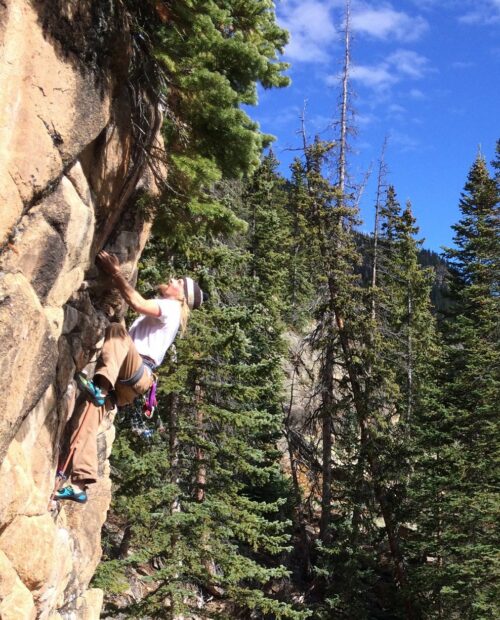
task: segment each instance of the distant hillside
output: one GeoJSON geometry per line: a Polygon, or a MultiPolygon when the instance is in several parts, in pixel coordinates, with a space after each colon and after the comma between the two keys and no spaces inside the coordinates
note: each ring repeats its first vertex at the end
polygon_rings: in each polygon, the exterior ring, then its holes
{"type": "Polygon", "coordinates": [[[447,286],[446,283],[446,277],[448,272],[448,268],[445,260],[437,253],[431,250],[422,249],[419,254],[419,261],[422,266],[427,267],[432,267],[435,272],[435,278],[431,293],[431,297],[434,308],[439,312],[445,312],[449,307],[449,300],[446,293],[447,286]]]}
{"type": "MultiPolygon", "coordinates": [[[[440,313],[446,311],[449,306],[449,302],[446,295],[446,284],[447,264],[438,253],[427,249],[422,249],[419,253],[419,262],[424,267],[431,267],[435,273],[435,278],[431,293],[432,304],[436,311],[440,313]]],[[[371,279],[371,264],[372,240],[370,235],[359,233],[358,238],[359,245],[363,258],[362,264],[360,268],[360,272],[364,283],[368,284],[371,279]]]]}

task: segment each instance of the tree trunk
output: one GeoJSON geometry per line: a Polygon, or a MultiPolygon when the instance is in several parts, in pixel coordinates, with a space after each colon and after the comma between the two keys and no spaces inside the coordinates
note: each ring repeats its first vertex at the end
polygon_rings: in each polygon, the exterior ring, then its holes
{"type": "MultiPolygon", "coordinates": [[[[178,469],[179,467],[178,444],[177,430],[178,402],[179,398],[177,393],[172,393],[170,396],[170,403],[168,423],[169,439],[170,478],[170,482],[177,485],[179,473],[178,469]]],[[[170,507],[171,513],[175,512],[179,510],[179,505],[178,498],[174,498],[170,507]]]]}
{"type": "Polygon", "coordinates": [[[385,152],[387,144],[387,137],[383,144],[381,156],[379,163],[375,209],[375,216],[373,238],[373,255],[371,281],[371,317],[374,323],[376,319],[376,308],[375,289],[377,284],[378,256],[379,226],[379,218],[383,179],[385,172],[385,152]]]}
{"type": "MultiPolygon", "coordinates": [[[[204,501],[205,497],[206,477],[207,472],[204,452],[201,446],[197,444],[195,451],[196,474],[195,487],[195,500],[200,503],[204,501]]],[[[196,411],[195,414],[195,425],[200,439],[204,437],[204,415],[202,405],[202,393],[200,385],[196,385],[195,390],[196,411]]]]}
{"type": "Polygon", "coordinates": [[[338,183],[341,196],[343,197],[345,189],[347,150],[347,115],[348,111],[350,58],[350,0],[346,0],[345,11],[344,55],[344,64],[342,74],[342,93],[340,111],[340,133],[339,148],[338,171],[338,183]]]}
{"type": "Polygon", "coordinates": [[[411,286],[408,282],[407,305],[408,321],[407,330],[407,413],[406,418],[407,429],[409,432],[409,426],[411,422],[413,410],[413,348],[412,331],[413,309],[413,303],[411,286]]]}
{"type": "Polygon", "coordinates": [[[332,483],[332,453],[333,443],[332,438],[333,428],[332,421],[334,401],[333,386],[333,362],[334,358],[333,343],[333,335],[329,334],[324,363],[321,373],[322,391],[322,492],[320,526],[320,538],[323,543],[327,544],[331,538],[330,525],[332,491],[331,487],[332,483]]]}

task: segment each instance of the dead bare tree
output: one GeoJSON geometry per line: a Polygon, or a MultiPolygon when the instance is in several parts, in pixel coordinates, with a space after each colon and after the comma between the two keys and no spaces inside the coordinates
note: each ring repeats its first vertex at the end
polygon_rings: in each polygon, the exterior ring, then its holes
{"type": "Polygon", "coordinates": [[[385,156],[387,145],[387,136],[383,144],[378,169],[377,186],[375,206],[374,228],[373,235],[372,262],[371,285],[371,315],[372,321],[375,321],[376,315],[376,302],[374,293],[377,283],[378,256],[379,234],[379,223],[382,194],[385,183],[385,176],[387,173],[387,167],[385,161],[385,156]]]}
{"type": "Polygon", "coordinates": [[[350,28],[350,0],[346,0],[345,9],[344,38],[344,63],[342,73],[342,90],[340,108],[340,128],[339,145],[338,168],[338,183],[340,196],[344,195],[345,189],[347,158],[348,113],[349,93],[349,82],[351,55],[350,44],[351,37],[350,28]]]}

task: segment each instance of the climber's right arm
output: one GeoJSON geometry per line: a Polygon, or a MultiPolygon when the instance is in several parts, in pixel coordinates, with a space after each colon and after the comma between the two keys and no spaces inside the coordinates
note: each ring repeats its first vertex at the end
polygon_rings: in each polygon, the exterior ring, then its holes
{"type": "Polygon", "coordinates": [[[104,271],[113,277],[114,283],[119,290],[122,296],[129,306],[130,306],[138,313],[150,316],[158,317],[162,314],[156,301],[143,298],[128,282],[121,273],[117,257],[104,251],[100,251],[97,257],[100,265],[104,271]]]}

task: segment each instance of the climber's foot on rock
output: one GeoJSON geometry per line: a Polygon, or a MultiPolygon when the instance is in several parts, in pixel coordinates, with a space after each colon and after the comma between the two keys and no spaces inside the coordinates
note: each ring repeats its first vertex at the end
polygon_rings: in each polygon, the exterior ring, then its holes
{"type": "Polygon", "coordinates": [[[104,405],[106,400],[107,394],[82,372],[80,372],[75,375],[75,378],[80,389],[85,393],[87,397],[95,406],[100,407],[104,405]]]}
{"type": "Polygon", "coordinates": [[[78,488],[73,487],[71,484],[62,488],[57,491],[54,497],[57,500],[70,500],[74,501],[78,503],[83,503],[87,502],[87,495],[86,491],[78,488]]]}

